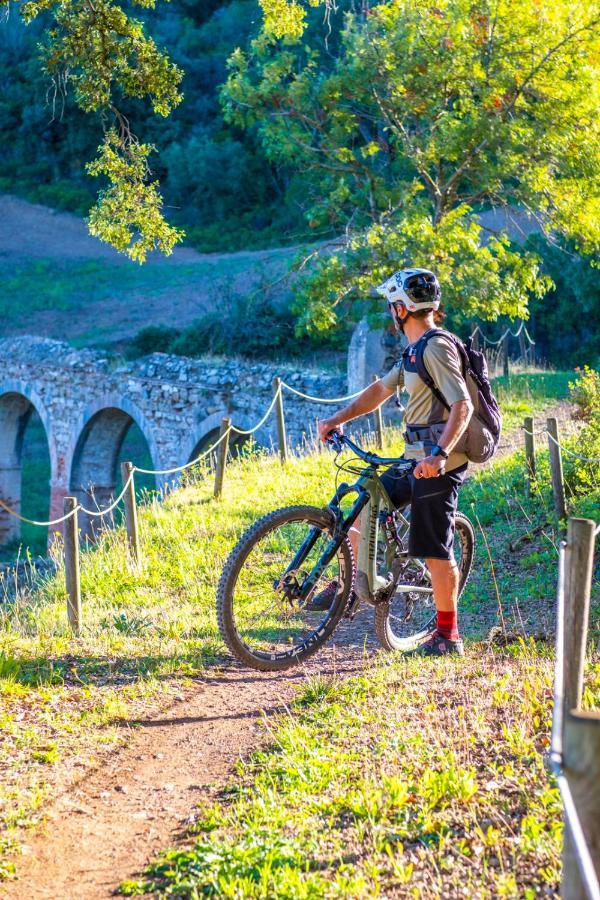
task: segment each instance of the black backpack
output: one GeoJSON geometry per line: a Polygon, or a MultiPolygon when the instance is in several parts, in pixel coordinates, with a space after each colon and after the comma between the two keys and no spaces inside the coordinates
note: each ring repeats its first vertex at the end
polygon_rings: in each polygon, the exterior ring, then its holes
{"type": "Polygon", "coordinates": [[[471,337],[464,342],[456,336],[442,329],[432,329],[420,338],[414,349],[415,362],[418,375],[446,410],[451,409],[428,371],[424,359],[425,349],[430,339],[437,335],[443,335],[450,340],[456,348],[462,365],[463,374],[474,408],[473,415],[465,432],[455,449],[465,453],[472,462],[481,463],[490,459],[496,452],[501,432],[502,420],[500,409],[492,390],[485,355],[480,351],[474,349],[471,337]]]}

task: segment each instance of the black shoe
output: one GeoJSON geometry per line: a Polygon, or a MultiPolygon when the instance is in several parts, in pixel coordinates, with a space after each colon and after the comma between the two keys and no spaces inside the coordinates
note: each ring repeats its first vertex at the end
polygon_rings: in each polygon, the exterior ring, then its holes
{"type": "Polygon", "coordinates": [[[325,588],[313,597],[311,601],[306,605],[305,609],[309,611],[326,611],[330,609],[336,597],[339,588],[339,584],[337,580],[333,580],[328,583],[325,588]]]}
{"type": "Polygon", "coordinates": [[[435,631],[432,636],[428,639],[413,652],[417,655],[430,656],[436,656],[451,655],[464,656],[464,648],[462,640],[459,638],[455,640],[450,639],[441,634],[439,631],[435,631]]]}

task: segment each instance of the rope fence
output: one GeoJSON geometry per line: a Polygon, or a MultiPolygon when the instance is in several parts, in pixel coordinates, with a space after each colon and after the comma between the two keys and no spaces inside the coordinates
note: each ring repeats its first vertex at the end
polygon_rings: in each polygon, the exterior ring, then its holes
{"type": "MultiPolygon", "coordinates": [[[[43,521],[27,518],[0,499],[0,508],[10,515],[25,523],[41,527],[63,526],[65,569],[68,574],[67,583],[69,622],[75,635],[80,633],[81,603],[79,577],[79,515],[83,514],[93,520],[105,518],[124,502],[124,523],[131,555],[135,564],[141,564],[142,558],[137,521],[137,505],[135,489],[135,474],[162,476],[178,475],[193,468],[206,458],[213,456],[215,476],[213,494],[217,499],[222,493],[229,450],[229,440],[232,435],[249,436],[261,429],[270,416],[275,413],[277,429],[277,449],[282,463],[286,463],[288,451],[283,396],[285,390],[307,402],[322,404],[339,404],[359,396],[362,390],[337,398],[319,397],[303,392],[277,377],[273,379],[273,397],[265,412],[252,428],[242,429],[233,424],[228,416],[222,418],[219,436],[211,445],[185,464],[164,469],[148,469],[127,461],[121,464],[122,488],[118,496],[106,508],[88,509],[75,497],[65,497],[63,501],[64,512],[62,516],[43,521]]],[[[532,418],[526,418],[523,426],[526,456],[526,489],[530,495],[536,488],[535,437],[547,433],[555,508],[560,520],[566,517],[565,489],[562,467],[562,451],[582,461],[596,463],[600,460],[588,458],[569,449],[559,441],[557,419],[548,419],[546,427],[535,430],[532,418]]],[[[375,415],[375,438],[377,447],[383,447],[383,416],[375,415]]],[[[519,330],[513,336],[522,334],[526,330],[522,322],[519,330]]]]}
{"type": "Polygon", "coordinates": [[[510,367],[509,348],[510,338],[518,339],[519,343],[519,359],[523,359],[526,364],[534,361],[535,342],[527,330],[524,321],[521,321],[516,331],[507,328],[496,341],[485,335],[479,324],[475,326],[470,336],[475,349],[480,349],[480,337],[483,342],[483,350],[491,349],[489,356],[489,361],[495,372],[498,368],[502,357],[502,370],[505,377],[510,377],[510,367]]]}
{"type": "Polygon", "coordinates": [[[535,430],[532,417],[526,417],[521,428],[524,434],[525,456],[526,491],[530,497],[536,489],[536,458],[535,437],[547,434],[553,497],[555,510],[559,520],[565,519],[567,514],[566,496],[562,457],[563,453],[585,463],[600,465],[600,458],[585,456],[570,449],[561,442],[559,435],[558,420],[553,417],[548,418],[545,427],[535,430]]]}

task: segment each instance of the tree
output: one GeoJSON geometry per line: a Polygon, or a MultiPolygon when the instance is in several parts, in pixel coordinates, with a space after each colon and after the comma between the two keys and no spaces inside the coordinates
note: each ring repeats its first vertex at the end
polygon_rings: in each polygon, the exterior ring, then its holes
{"type": "Polygon", "coordinates": [[[504,233],[485,231],[473,213],[492,206],[520,207],[536,217],[554,241],[566,237],[579,252],[594,253],[600,249],[599,13],[597,5],[581,0],[559,0],[551,5],[535,0],[395,0],[347,7],[335,46],[315,40],[307,10],[319,1],[260,0],[265,13],[262,32],[247,49],[234,52],[223,97],[228,120],[242,126],[257,125],[269,158],[297,167],[304,175],[308,224],[344,236],[318,254],[300,284],[304,324],[309,330],[328,330],[347,314],[349,305],[401,264],[432,265],[440,274],[446,298],[466,315],[494,319],[499,315],[526,316],[529,296],[541,297],[552,283],[541,271],[536,254],[513,247],[504,233]]]}
{"type": "MultiPolygon", "coordinates": [[[[104,176],[108,186],[101,190],[97,205],[92,209],[89,220],[90,232],[142,262],[149,251],[157,248],[168,254],[183,234],[165,221],[162,211],[162,200],[156,180],[152,179],[148,159],[154,147],[137,141],[121,105],[135,99],[149,100],[155,113],[165,117],[182,101],[179,89],[182,73],[148,35],[142,21],[132,16],[116,0],[24,0],[20,5],[20,14],[27,23],[42,15],[49,20],[41,46],[42,59],[58,104],[67,90],[72,90],[78,105],[86,112],[100,113],[104,126],[104,138],[96,158],[88,167],[90,174],[104,176]]],[[[131,0],[135,6],[147,9],[155,8],[155,0],[131,0]]],[[[0,5],[9,6],[9,0],[0,0],[0,5]]]]}

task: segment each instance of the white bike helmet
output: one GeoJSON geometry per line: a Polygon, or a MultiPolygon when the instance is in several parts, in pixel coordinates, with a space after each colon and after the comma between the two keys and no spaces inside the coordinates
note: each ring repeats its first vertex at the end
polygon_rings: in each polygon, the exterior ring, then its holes
{"type": "Polygon", "coordinates": [[[434,273],[429,270],[421,268],[411,268],[398,271],[387,280],[376,288],[377,292],[387,300],[389,304],[400,302],[411,312],[430,309],[438,310],[441,299],[441,289],[437,278],[434,273]]]}

